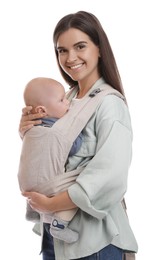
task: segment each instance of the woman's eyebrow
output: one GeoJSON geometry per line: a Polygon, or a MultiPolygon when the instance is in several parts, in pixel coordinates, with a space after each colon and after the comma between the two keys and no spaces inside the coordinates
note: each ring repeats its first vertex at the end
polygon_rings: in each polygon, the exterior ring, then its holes
{"type": "MultiPolygon", "coordinates": [[[[74,47],[80,44],[87,44],[87,42],[85,41],[80,41],[78,42],[73,45],[74,47]]],[[[66,50],[66,47],[62,46],[59,46],[58,45],[57,50],[64,49],[65,48],[66,50]]]]}
{"type": "Polygon", "coordinates": [[[87,42],[85,41],[80,41],[76,43],[75,42],[74,46],[81,44],[87,44],[87,42]]]}

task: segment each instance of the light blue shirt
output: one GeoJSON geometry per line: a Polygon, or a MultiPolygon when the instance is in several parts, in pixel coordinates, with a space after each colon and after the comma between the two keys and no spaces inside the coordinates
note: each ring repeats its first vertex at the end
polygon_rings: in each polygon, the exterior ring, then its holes
{"type": "MultiPolygon", "coordinates": [[[[124,210],[121,202],[126,192],[127,188],[128,173],[132,156],[132,131],[129,111],[128,108],[122,99],[114,95],[109,95],[104,97],[103,101],[96,110],[83,131],[84,138],[81,148],[75,156],[69,158],[66,166],[67,172],[83,165],[85,168],[78,177],[75,184],[68,188],[69,195],[72,201],[80,208],[68,227],[78,232],[80,236],[77,242],[71,244],[67,244],[60,240],[54,239],[56,260],[65,260],[74,259],[90,255],[100,250],[111,243],[123,249],[136,252],[137,250],[137,243],[129,223],[128,218],[124,210]]],[[[94,85],[92,89],[95,89],[105,83],[101,77],[94,85]]]]}

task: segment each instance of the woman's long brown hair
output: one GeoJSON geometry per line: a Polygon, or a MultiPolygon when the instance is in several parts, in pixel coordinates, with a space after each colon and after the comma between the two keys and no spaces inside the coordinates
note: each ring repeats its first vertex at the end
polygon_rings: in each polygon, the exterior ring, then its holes
{"type": "Polygon", "coordinates": [[[64,79],[67,83],[68,85],[72,87],[76,85],[78,85],[77,81],[74,81],[69,75],[64,72],[59,63],[58,57],[57,44],[58,39],[61,34],[71,28],[75,28],[80,30],[88,35],[94,44],[99,48],[100,52],[100,56],[98,66],[100,74],[104,79],[106,83],[107,83],[117,90],[124,96],[124,92],[120,76],[113,52],[106,34],[102,26],[99,21],[93,14],[83,11],[78,11],[80,12],[73,13],[65,16],[58,22],[56,26],[53,34],[53,38],[55,50],[56,55],[59,68],[64,79]]]}

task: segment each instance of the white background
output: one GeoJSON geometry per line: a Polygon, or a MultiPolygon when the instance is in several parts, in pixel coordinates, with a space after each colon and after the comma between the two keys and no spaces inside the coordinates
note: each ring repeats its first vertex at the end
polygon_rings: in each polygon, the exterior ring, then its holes
{"type": "Polygon", "coordinates": [[[94,13],[100,20],[108,36],[117,61],[129,104],[134,134],[133,151],[133,159],[129,174],[128,189],[126,197],[130,222],[139,245],[139,252],[136,260],[144,260],[155,259],[157,220],[156,206],[157,186],[155,177],[157,169],[156,149],[157,143],[156,105],[157,67],[157,34],[157,21],[155,0],[117,0],[75,1],[61,0],[57,1],[49,0],[6,0],[0,2],[0,105],[1,109],[0,152],[1,179],[0,186],[0,203],[1,207],[0,220],[1,253],[5,260],[13,259],[20,260],[35,260],[42,259],[39,255],[40,245],[40,238],[31,232],[32,224],[25,221],[25,201],[20,194],[17,181],[17,173],[21,143],[18,133],[18,127],[23,105],[23,90],[27,82],[35,76],[46,76],[53,77],[65,84],[58,70],[54,54],[52,39],[53,30],[57,22],[62,16],[75,11],[84,10],[94,13]]]}

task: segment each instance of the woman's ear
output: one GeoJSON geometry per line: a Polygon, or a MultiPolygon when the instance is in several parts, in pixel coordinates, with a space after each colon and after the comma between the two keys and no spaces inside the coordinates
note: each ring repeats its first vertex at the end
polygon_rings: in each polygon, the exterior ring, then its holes
{"type": "Polygon", "coordinates": [[[35,108],[35,112],[38,113],[47,113],[47,110],[45,106],[40,106],[40,105],[36,107],[35,108]]]}

